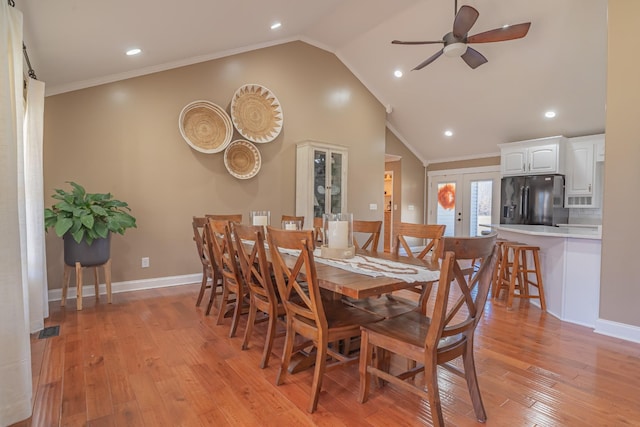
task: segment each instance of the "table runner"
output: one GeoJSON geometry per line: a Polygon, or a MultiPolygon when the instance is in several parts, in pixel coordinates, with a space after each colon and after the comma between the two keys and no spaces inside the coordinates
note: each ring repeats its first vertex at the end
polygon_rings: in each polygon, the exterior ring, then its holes
{"type": "Polygon", "coordinates": [[[320,249],[314,250],[314,257],[316,262],[340,268],[349,271],[376,277],[382,276],[402,280],[408,283],[437,281],[439,278],[439,271],[434,271],[424,267],[363,255],[356,255],[352,258],[348,259],[344,259],[326,258],[320,257],[320,249]]]}
{"type": "MultiPolygon", "coordinates": [[[[401,280],[409,283],[438,281],[440,273],[439,270],[434,271],[425,267],[388,260],[370,256],[360,255],[356,255],[352,258],[346,259],[324,258],[320,256],[321,252],[319,248],[313,251],[315,262],[328,265],[352,272],[367,275],[373,277],[387,277],[401,280]]],[[[280,248],[280,252],[294,256],[298,256],[301,251],[280,248]]],[[[243,243],[253,245],[253,242],[243,240],[243,243]]],[[[269,245],[265,242],[265,248],[268,249],[269,245]]]]}

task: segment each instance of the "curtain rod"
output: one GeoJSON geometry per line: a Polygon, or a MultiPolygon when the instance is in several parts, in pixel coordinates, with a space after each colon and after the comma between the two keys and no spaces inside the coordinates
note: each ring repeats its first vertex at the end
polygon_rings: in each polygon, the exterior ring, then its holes
{"type": "Polygon", "coordinates": [[[23,53],[28,69],[28,73],[29,77],[34,79],[37,80],[36,74],[31,65],[30,62],[28,55],[26,46],[23,41],[23,53]]]}
{"type": "MultiPolygon", "coordinates": [[[[36,80],[37,80],[36,74],[31,65],[27,51],[27,48],[23,41],[23,55],[27,65],[28,69],[28,76],[36,80]]],[[[14,7],[15,7],[15,1],[13,0],[8,0],[8,2],[9,6],[14,7]]]]}

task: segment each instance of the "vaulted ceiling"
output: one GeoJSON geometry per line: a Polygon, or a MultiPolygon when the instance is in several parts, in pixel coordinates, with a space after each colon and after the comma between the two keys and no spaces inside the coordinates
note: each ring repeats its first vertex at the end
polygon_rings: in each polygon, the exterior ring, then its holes
{"type": "Polygon", "coordinates": [[[557,135],[576,136],[604,132],[605,116],[607,41],[607,0],[471,0],[459,2],[476,8],[480,14],[469,35],[510,24],[532,22],[528,35],[523,39],[473,45],[489,62],[473,70],[462,59],[442,56],[419,72],[410,70],[440,49],[442,45],[392,46],[391,40],[439,40],[453,28],[454,0],[184,0],[180,2],[164,0],[107,1],[91,0],[15,0],[17,9],[23,10],[25,41],[37,77],[46,82],[49,95],[299,39],[334,53],[387,108],[387,126],[426,163],[495,155],[499,143],[557,135]],[[142,47],[143,53],[132,58],[122,53],[132,47],[142,47]],[[544,118],[547,109],[558,113],[554,119],[544,118]],[[278,30],[269,29],[276,20],[283,24],[278,30]],[[394,70],[403,70],[403,78],[394,78],[394,70]],[[448,128],[454,133],[450,138],[443,134],[448,128]]]}

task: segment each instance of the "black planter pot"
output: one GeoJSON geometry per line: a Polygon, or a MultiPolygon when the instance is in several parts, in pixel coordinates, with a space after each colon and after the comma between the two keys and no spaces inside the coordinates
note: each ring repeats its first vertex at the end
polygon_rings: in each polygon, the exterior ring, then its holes
{"type": "Polygon", "coordinates": [[[110,232],[106,238],[95,239],[90,246],[83,240],[78,244],[69,233],[63,235],[64,245],[64,261],[66,265],[74,266],[77,261],[83,266],[91,266],[104,264],[110,257],[110,232]]]}

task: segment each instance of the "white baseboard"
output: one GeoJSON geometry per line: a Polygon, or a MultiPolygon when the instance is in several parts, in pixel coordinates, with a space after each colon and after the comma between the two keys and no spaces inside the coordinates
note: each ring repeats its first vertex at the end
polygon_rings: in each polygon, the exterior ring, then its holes
{"type": "MultiPolygon", "coordinates": [[[[146,279],[112,283],[112,294],[118,293],[173,286],[200,283],[202,279],[202,273],[186,275],[146,279]]],[[[48,297],[49,301],[57,301],[61,300],[62,289],[52,289],[48,291],[48,297]]],[[[82,291],[84,297],[95,296],[94,285],[84,285],[82,291]]],[[[75,286],[70,286],[68,290],[67,298],[76,298],[76,290],[75,286]]],[[[100,295],[106,295],[106,285],[103,283],[99,285],[99,291],[100,295]]]]}
{"type": "Polygon", "coordinates": [[[621,323],[603,319],[597,319],[595,327],[595,332],[601,334],[629,341],[640,343],[640,327],[621,323]]]}

